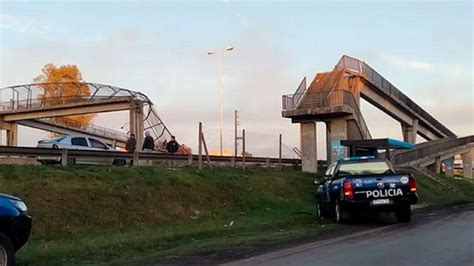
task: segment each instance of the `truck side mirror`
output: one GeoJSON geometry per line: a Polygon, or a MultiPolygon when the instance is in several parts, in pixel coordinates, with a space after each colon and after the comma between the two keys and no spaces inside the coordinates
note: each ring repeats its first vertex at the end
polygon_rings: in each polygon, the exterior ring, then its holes
{"type": "Polygon", "coordinates": [[[322,180],[315,180],[314,179],[313,184],[317,186],[321,185],[325,185],[323,184],[327,181],[324,179],[322,180]]]}

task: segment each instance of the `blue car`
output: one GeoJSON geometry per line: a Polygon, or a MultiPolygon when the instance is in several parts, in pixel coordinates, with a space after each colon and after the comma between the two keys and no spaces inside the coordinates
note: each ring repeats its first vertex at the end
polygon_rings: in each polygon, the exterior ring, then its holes
{"type": "Polygon", "coordinates": [[[28,211],[26,204],[19,198],[9,195],[0,193],[0,265],[15,265],[15,254],[27,241],[30,234],[32,223],[32,219],[28,211]]]}
{"type": "Polygon", "coordinates": [[[411,173],[396,173],[390,163],[384,159],[377,159],[372,156],[365,157],[353,157],[340,160],[330,165],[323,181],[314,181],[317,186],[316,195],[316,204],[317,214],[319,218],[333,216],[338,223],[350,222],[354,217],[375,214],[379,212],[395,212],[398,222],[410,222],[411,216],[411,205],[417,203],[418,198],[416,184],[414,177],[411,173]]]}

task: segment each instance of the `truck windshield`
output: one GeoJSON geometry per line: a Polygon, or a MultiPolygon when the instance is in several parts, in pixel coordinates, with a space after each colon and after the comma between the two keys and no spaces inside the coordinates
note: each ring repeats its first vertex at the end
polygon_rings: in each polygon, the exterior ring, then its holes
{"type": "Polygon", "coordinates": [[[341,164],[339,170],[338,174],[339,176],[346,175],[357,175],[378,174],[391,173],[391,170],[388,164],[384,161],[375,161],[371,162],[370,161],[366,162],[359,162],[347,163],[341,164]]]}

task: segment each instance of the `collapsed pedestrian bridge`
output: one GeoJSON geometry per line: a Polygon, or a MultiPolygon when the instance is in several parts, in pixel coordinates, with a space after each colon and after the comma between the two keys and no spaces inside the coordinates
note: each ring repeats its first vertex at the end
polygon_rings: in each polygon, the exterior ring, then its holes
{"type": "Polygon", "coordinates": [[[138,144],[142,142],[143,131],[149,131],[156,140],[168,138],[172,135],[159,116],[152,102],[144,93],[102,84],[81,82],[58,82],[54,83],[40,83],[12,86],[0,89],[1,100],[0,107],[0,129],[7,130],[7,146],[18,146],[18,125],[26,126],[61,134],[82,134],[96,137],[111,145],[124,146],[127,139],[127,133],[93,125],[82,125],[70,119],[61,124],[56,123],[54,118],[76,115],[93,114],[118,111],[129,111],[129,132],[136,135],[138,144]]]}
{"type": "MultiPolygon", "coordinates": [[[[366,63],[355,58],[344,55],[336,65],[332,71],[318,73],[308,87],[304,78],[294,93],[282,96],[282,116],[291,119],[292,123],[300,123],[300,128],[303,171],[317,172],[316,122],[324,122],[326,126],[326,146],[329,162],[333,162],[340,158],[348,156],[348,149],[341,145],[341,140],[372,139],[371,133],[360,110],[360,98],[364,99],[400,123],[404,141],[415,144],[418,134],[428,141],[421,146],[416,145],[415,150],[419,151],[424,148],[422,153],[411,152],[409,157],[411,162],[423,162],[424,167],[429,162],[437,161],[432,159],[421,160],[427,156],[438,156],[438,160],[451,160],[454,155],[451,151],[447,157],[442,150],[436,148],[439,139],[458,139],[456,135],[438,120],[402,92],[366,63]]],[[[467,153],[465,147],[472,144],[472,138],[462,138],[462,139],[445,143],[452,150],[461,145],[463,154],[469,164],[465,166],[472,168],[473,147],[467,153]]],[[[400,152],[394,156],[394,162],[409,163],[399,157],[404,153],[400,152]]],[[[472,170],[468,174],[472,176],[472,170]]]]}

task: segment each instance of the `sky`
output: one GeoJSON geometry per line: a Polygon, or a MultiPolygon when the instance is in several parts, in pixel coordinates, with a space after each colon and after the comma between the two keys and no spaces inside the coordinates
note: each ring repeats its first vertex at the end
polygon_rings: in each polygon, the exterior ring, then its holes
{"type": "MultiPolygon", "coordinates": [[[[0,0],[0,87],[31,83],[45,64],[52,63],[56,65],[73,64],[77,65],[86,81],[112,85],[145,93],[155,104],[162,119],[178,140],[196,150],[198,121],[203,122],[207,142],[211,150],[218,148],[219,125],[218,56],[208,56],[207,51],[222,49],[232,44],[236,49],[223,53],[224,111],[224,148],[233,148],[233,110],[240,110],[240,128],[246,128],[247,150],[255,155],[276,157],[278,153],[278,135],[283,134],[285,156],[291,156],[290,148],[299,146],[299,125],[281,117],[281,95],[294,92],[305,75],[311,81],[317,72],[330,71],[344,54],[363,60],[450,129],[460,136],[474,134],[473,45],[473,6],[472,2],[336,1],[275,2],[267,1],[207,1],[179,2],[157,1],[13,1],[0,0]]],[[[364,101],[361,108],[373,137],[402,138],[400,124],[364,101]]],[[[127,116],[123,114],[101,114],[93,123],[118,129],[126,122],[127,116]]],[[[32,146],[47,133],[21,127],[19,137],[20,145],[32,146]]],[[[318,157],[325,159],[325,125],[318,123],[318,157]]]]}

